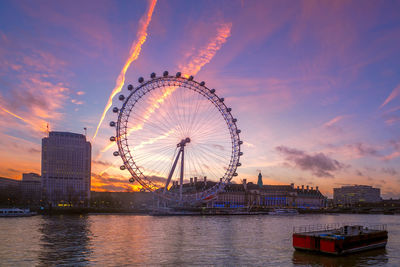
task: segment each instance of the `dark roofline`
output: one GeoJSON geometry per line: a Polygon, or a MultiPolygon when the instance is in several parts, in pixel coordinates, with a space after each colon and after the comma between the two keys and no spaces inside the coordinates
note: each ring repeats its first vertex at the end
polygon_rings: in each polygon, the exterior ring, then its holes
{"type": "Polygon", "coordinates": [[[86,136],[82,134],[69,132],[54,131],[50,131],[52,132],[49,132],[49,136],[60,136],[64,135],[71,136],[77,136],[82,138],[86,138],[86,136]]]}

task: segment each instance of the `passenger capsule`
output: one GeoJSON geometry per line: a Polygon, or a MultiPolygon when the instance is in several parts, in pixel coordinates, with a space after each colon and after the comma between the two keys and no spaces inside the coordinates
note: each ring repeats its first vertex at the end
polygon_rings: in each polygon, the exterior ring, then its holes
{"type": "Polygon", "coordinates": [[[236,132],[237,134],[241,133],[241,130],[239,128],[236,132]]]}
{"type": "Polygon", "coordinates": [[[194,78],[194,76],[191,76],[187,79],[190,81],[192,81],[194,78]]]}
{"type": "Polygon", "coordinates": [[[135,179],[134,178],[130,178],[129,181],[130,183],[134,183],[135,181],[135,179]]]}
{"type": "Polygon", "coordinates": [[[119,152],[118,151],[114,151],[113,154],[115,156],[119,156],[119,152]]]}
{"type": "Polygon", "coordinates": [[[120,96],[119,94],[119,100],[121,101],[125,100],[125,96],[121,94],[120,96]]]}
{"type": "Polygon", "coordinates": [[[114,126],[116,125],[114,121],[112,121],[108,124],[112,127],[116,127],[114,126]]]}
{"type": "Polygon", "coordinates": [[[133,85],[129,84],[127,88],[129,91],[133,90],[133,85]]]}
{"type": "Polygon", "coordinates": [[[234,118],[231,120],[235,123],[238,121],[236,120],[238,119],[234,118]]]}
{"type": "Polygon", "coordinates": [[[139,77],[138,81],[139,83],[143,83],[144,82],[144,78],[143,77],[139,77]]]}
{"type": "Polygon", "coordinates": [[[236,173],[234,173],[233,176],[238,176],[238,174],[236,173]]]}
{"type": "Polygon", "coordinates": [[[181,77],[181,72],[177,72],[176,75],[177,78],[181,77]]]}
{"type": "Polygon", "coordinates": [[[113,110],[114,113],[118,113],[119,109],[116,107],[114,107],[113,110]]]}
{"type": "Polygon", "coordinates": [[[205,82],[203,81],[199,84],[202,86],[206,85],[205,84],[205,82]]]}
{"type": "Polygon", "coordinates": [[[210,92],[214,94],[216,90],[215,89],[211,89],[210,92]]]}
{"type": "Polygon", "coordinates": [[[168,71],[164,71],[163,74],[164,77],[166,77],[170,74],[169,73],[168,71]]]}
{"type": "Polygon", "coordinates": [[[227,112],[231,112],[233,110],[231,108],[227,108],[227,112]]]}
{"type": "Polygon", "coordinates": [[[111,142],[114,142],[116,140],[114,136],[111,136],[110,139],[111,142]]]}
{"type": "Polygon", "coordinates": [[[156,73],[153,72],[153,74],[152,72],[150,76],[153,80],[156,76],[156,73]]]}
{"type": "Polygon", "coordinates": [[[120,170],[125,170],[126,169],[125,165],[121,165],[120,168],[120,170]]]}
{"type": "Polygon", "coordinates": [[[242,145],[243,143],[243,141],[239,141],[239,145],[242,145]]]}
{"type": "Polygon", "coordinates": [[[224,102],[224,98],[220,98],[220,102],[224,102]]]}
{"type": "Polygon", "coordinates": [[[237,163],[237,165],[238,167],[242,165],[241,163],[237,163]]]}
{"type": "Polygon", "coordinates": [[[243,154],[243,152],[239,152],[239,156],[242,156],[243,154]]]}

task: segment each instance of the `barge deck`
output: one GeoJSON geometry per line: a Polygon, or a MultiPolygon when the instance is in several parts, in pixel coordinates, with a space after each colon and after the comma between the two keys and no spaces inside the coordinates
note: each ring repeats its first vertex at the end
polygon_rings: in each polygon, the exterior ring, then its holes
{"type": "Polygon", "coordinates": [[[346,224],[330,224],[326,225],[317,225],[305,226],[294,228],[293,237],[293,247],[297,250],[303,250],[336,255],[340,255],[378,248],[382,248],[386,246],[388,237],[388,233],[386,229],[386,225],[346,224]]]}

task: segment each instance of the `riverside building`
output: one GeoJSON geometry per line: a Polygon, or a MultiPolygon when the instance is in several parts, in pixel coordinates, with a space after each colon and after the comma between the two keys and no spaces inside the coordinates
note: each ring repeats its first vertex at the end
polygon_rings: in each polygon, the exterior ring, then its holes
{"type": "MultiPolygon", "coordinates": [[[[212,200],[207,202],[207,207],[212,208],[243,208],[247,207],[264,208],[286,208],[313,209],[318,209],[325,208],[327,203],[327,198],[319,190],[318,185],[314,188],[309,186],[299,186],[295,187],[293,183],[289,185],[264,185],[262,181],[262,177],[259,173],[257,184],[250,182],[248,183],[246,179],[243,179],[241,184],[235,184],[231,183],[225,186],[224,190],[218,193],[216,197],[212,200]]],[[[190,193],[201,192],[218,184],[212,181],[207,181],[206,177],[200,181],[195,177],[190,179],[190,183],[183,184],[183,193],[190,193]]],[[[172,187],[168,190],[179,190],[179,186],[178,182],[172,181],[172,187]]]]}
{"type": "Polygon", "coordinates": [[[41,184],[41,176],[35,173],[23,173],[22,176],[22,180],[20,184],[21,188],[21,193],[23,202],[25,203],[34,204],[38,204],[40,200],[41,196],[42,187],[41,184]]]}
{"type": "Polygon", "coordinates": [[[374,203],[382,201],[380,194],[380,188],[373,188],[372,186],[362,185],[355,185],[353,186],[343,186],[340,188],[334,188],[333,190],[334,196],[333,200],[335,205],[343,205],[345,206],[352,205],[363,202],[370,203],[374,203]]]}
{"type": "Polygon", "coordinates": [[[89,204],[91,183],[91,144],[86,139],[85,135],[66,132],[50,132],[48,137],[42,139],[42,198],[48,205],[55,206],[86,206],[89,204]]]}

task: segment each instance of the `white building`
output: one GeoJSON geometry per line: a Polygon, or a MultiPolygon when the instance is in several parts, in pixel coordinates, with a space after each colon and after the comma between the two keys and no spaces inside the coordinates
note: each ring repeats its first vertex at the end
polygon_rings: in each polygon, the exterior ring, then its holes
{"type": "Polygon", "coordinates": [[[91,179],[91,144],[87,141],[85,135],[66,132],[50,132],[48,137],[42,139],[42,199],[53,206],[84,206],[88,205],[90,197],[91,179]]]}

